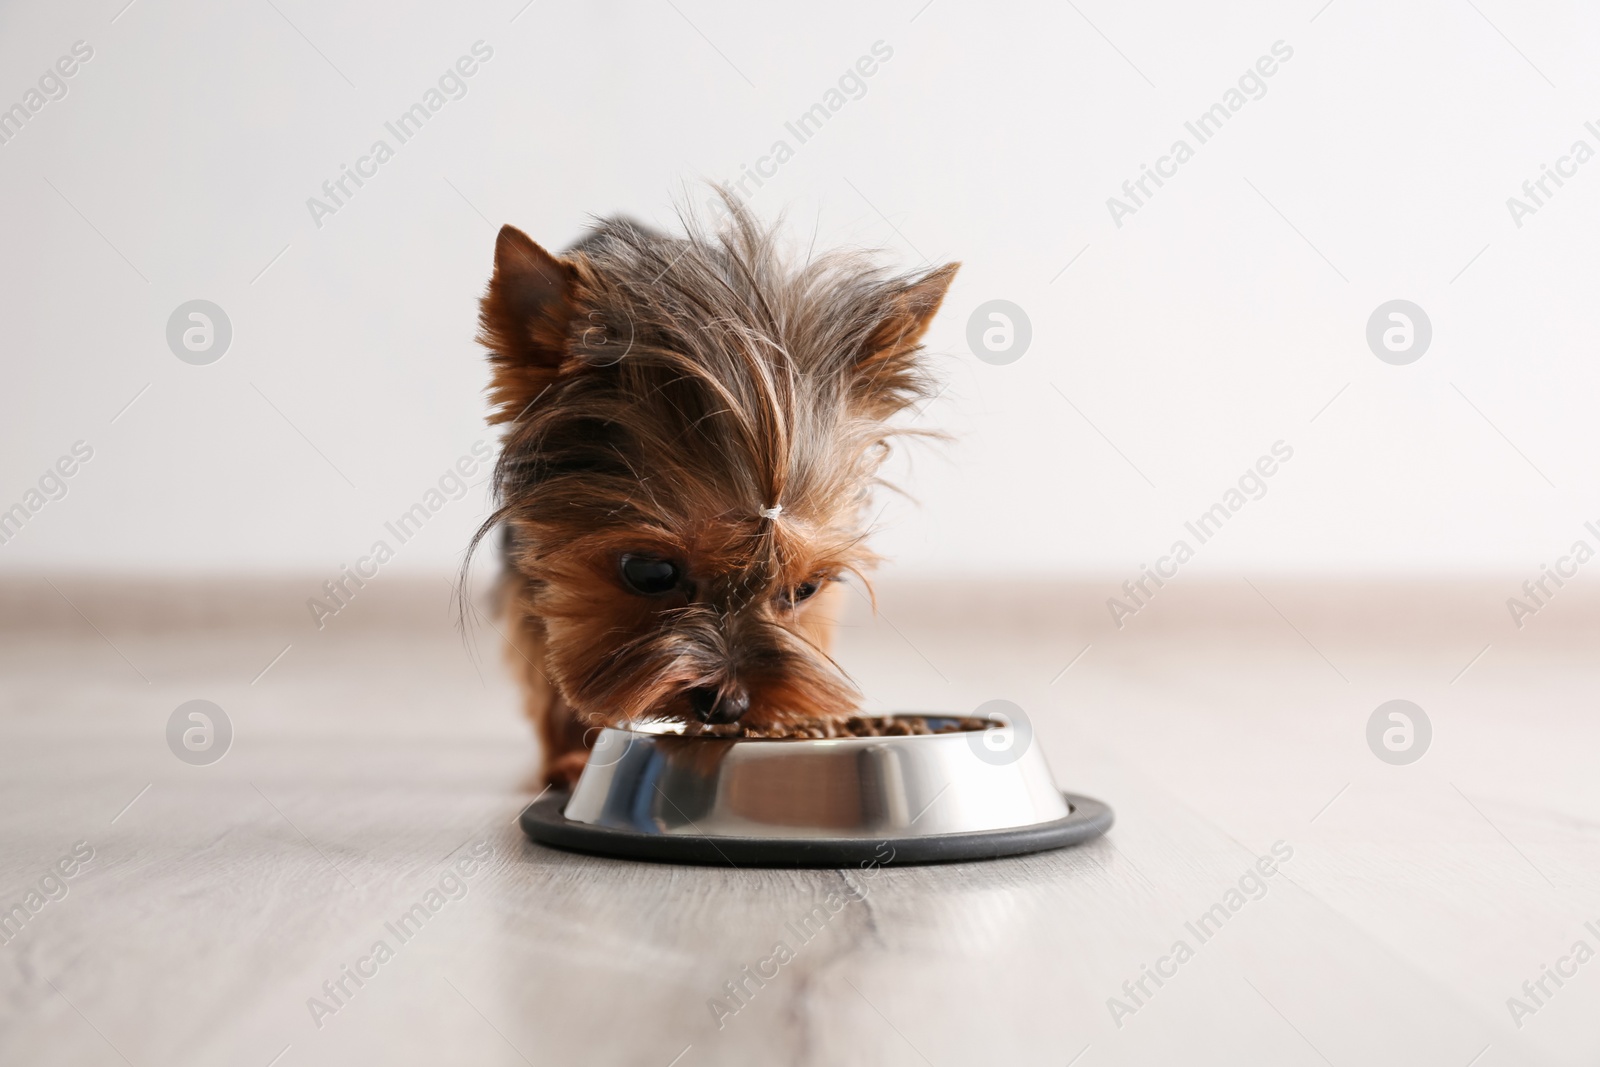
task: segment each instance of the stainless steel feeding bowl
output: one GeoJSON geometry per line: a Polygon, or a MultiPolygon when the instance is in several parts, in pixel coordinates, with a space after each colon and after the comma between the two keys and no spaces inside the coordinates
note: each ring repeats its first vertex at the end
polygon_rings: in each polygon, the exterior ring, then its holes
{"type": "MultiPolygon", "coordinates": [[[[1060,793],[1027,727],[992,718],[988,729],[886,736],[774,739],[685,735],[681,723],[601,730],[586,768],[571,794],[551,790],[525,809],[520,822],[530,837],[546,845],[630,858],[743,866],[845,866],[860,863],[919,863],[1016,855],[1074,844],[1104,833],[1112,823],[1112,811],[1098,800],[1060,793]]],[[[920,715],[934,731],[956,724],[954,716],[920,715]]]]}

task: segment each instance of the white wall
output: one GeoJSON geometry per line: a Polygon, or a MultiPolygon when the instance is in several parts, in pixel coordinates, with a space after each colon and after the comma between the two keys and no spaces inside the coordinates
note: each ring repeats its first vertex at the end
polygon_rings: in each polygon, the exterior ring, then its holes
{"type": "MultiPolygon", "coordinates": [[[[1600,518],[1596,481],[1595,247],[1600,231],[1600,160],[1587,164],[1518,228],[1505,201],[1580,138],[1600,151],[1596,14],[1570,6],[1313,0],[1304,3],[1027,5],[766,6],[682,0],[576,7],[545,2],[328,6],[303,0],[140,0],[86,5],[14,4],[0,10],[0,106],[10,106],[79,39],[94,55],[0,152],[0,508],[11,506],[79,439],[95,454],[0,552],[1,569],[332,570],[355,557],[480,438],[484,365],[471,333],[497,225],[510,220],[553,247],[575,238],[589,213],[628,212],[665,223],[684,180],[738,176],[854,63],[881,40],[894,54],[753,199],[761,213],[787,211],[801,239],[881,245],[906,264],[957,258],[966,264],[931,340],[950,388],[921,420],[956,433],[956,445],[918,457],[910,483],[923,506],[890,508],[880,544],[911,572],[1129,572],[1158,555],[1278,439],[1295,455],[1196,557],[1192,568],[1446,571],[1484,567],[1532,574],[1600,518]],[[315,226],[305,201],[367,147],[479,39],[494,56],[336,215],[315,226]],[[1433,321],[1432,348],[1408,367],[1380,363],[1363,338],[1369,313],[1393,297],[1418,302],[1433,321]],[[219,303],[234,326],[230,351],[209,367],[180,363],[163,337],[169,313],[194,297],[219,303]],[[1006,367],[979,362],[965,346],[967,316],[994,297],[1020,304],[1032,320],[1032,348],[1006,367]],[[1208,144],[1184,128],[1280,39],[1294,54],[1208,144]],[[1196,154],[1135,214],[1114,225],[1105,201],[1182,136],[1196,154]]],[[[442,510],[394,566],[451,565],[485,507],[481,488],[442,510]]]]}

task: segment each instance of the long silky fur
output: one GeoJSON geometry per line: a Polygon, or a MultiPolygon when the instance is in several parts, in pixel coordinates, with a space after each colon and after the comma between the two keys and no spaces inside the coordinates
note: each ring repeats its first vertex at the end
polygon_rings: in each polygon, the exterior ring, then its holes
{"type": "Polygon", "coordinates": [[[677,712],[672,698],[690,686],[715,685],[733,646],[745,650],[739,669],[760,682],[763,720],[847,714],[856,704],[855,692],[822,647],[823,619],[805,625],[773,606],[774,597],[814,574],[865,576],[878,559],[864,544],[863,511],[894,437],[919,431],[889,425],[894,416],[933,393],[920,353],[920,339],[956,267],[906,274],[891,273],[866,252],[839,251],[793,263],[782,253],[776,233],[725,192],[726,217],[715,227],[685,213],[683,236],[669,236],[621,218],[603,219],[562,257],[571,272],[570,309],[559,359],[532,368],[509,357],[517,328],[491,293],[484,303],[482,340],[496,353],[492,420],[507,426],[493,480],[497,508],[475,535],[467,558],[494,526],[507,524],[507,605],[530,616],[546,654],[539,670],[580,717],[598,722],[677,712]],[[704,578],[704,602],[653,613],[603,589],[616,556],[644,544],[681,552],[704,578]],[[776,519],[760,512],[781,505],[776,519]]]}

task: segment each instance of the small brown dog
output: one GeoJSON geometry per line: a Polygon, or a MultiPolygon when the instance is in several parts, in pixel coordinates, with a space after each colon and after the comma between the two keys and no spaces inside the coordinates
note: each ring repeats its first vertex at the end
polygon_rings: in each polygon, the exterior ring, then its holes
{"type": "Polygon", "coordinates": [[[868,570],[877,558],[864,546],[864,511],[893,436],[888,420],[930,392],[919,344],[957,269],[956,263],[909,275],[891,275],[864,254],[844,251],[792,265],[779,253],[774,234],[727,196],[728,217],[715,235],[688,221],[685,237],[668,236],[619,218],[601,221],[560,259],[509,225],[498,233],[493,277],[481,304],[481,342],[492,352],[491,423],[507,424],[495,478],[498,507],[472,543],[503,522],[506,571],[503,603],[531,717],[541,732],[547,781],[569,786],[582,770],[597,726],[647,719],[762,724],[847,717],[856,707],[856,693],[828,653],[842,575],[868,570]]]}

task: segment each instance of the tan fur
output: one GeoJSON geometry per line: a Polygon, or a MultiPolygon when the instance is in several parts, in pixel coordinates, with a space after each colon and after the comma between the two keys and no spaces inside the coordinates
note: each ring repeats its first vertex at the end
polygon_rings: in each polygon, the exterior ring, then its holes
{"type": "Polygon", "coordinates": [[[920,342],[956,271],[954,264],[906,277],[889,274],[862,253],[842,252],[794,264],[778,253],[775,236],[731,200],[728,226],[712,235],[690,224],[686,237],[669,237],[618,219],[604,222],[560,259],[508,226],[497,240],[495,273],[482,304],[480,340],[491,349],[493,420],[508,426],[495,480],[500,506],[478,537],[502,522],[507,530],[504,606],[530,715],[540,730],[549,780],[565,784],[576,778],[597,725],[697,714],[692,697],[742,711],[750,724],[845,717],[856,709],[856,692],[829,655],[845,575],[863,576],[878,559],[865,545],[864,511],[895,430],[888,421],[929,390],[920,342]],[[666,594],[642,596],[622,579],[619,560],[630,554],[673,561],[683,579],[666,594]]]}

